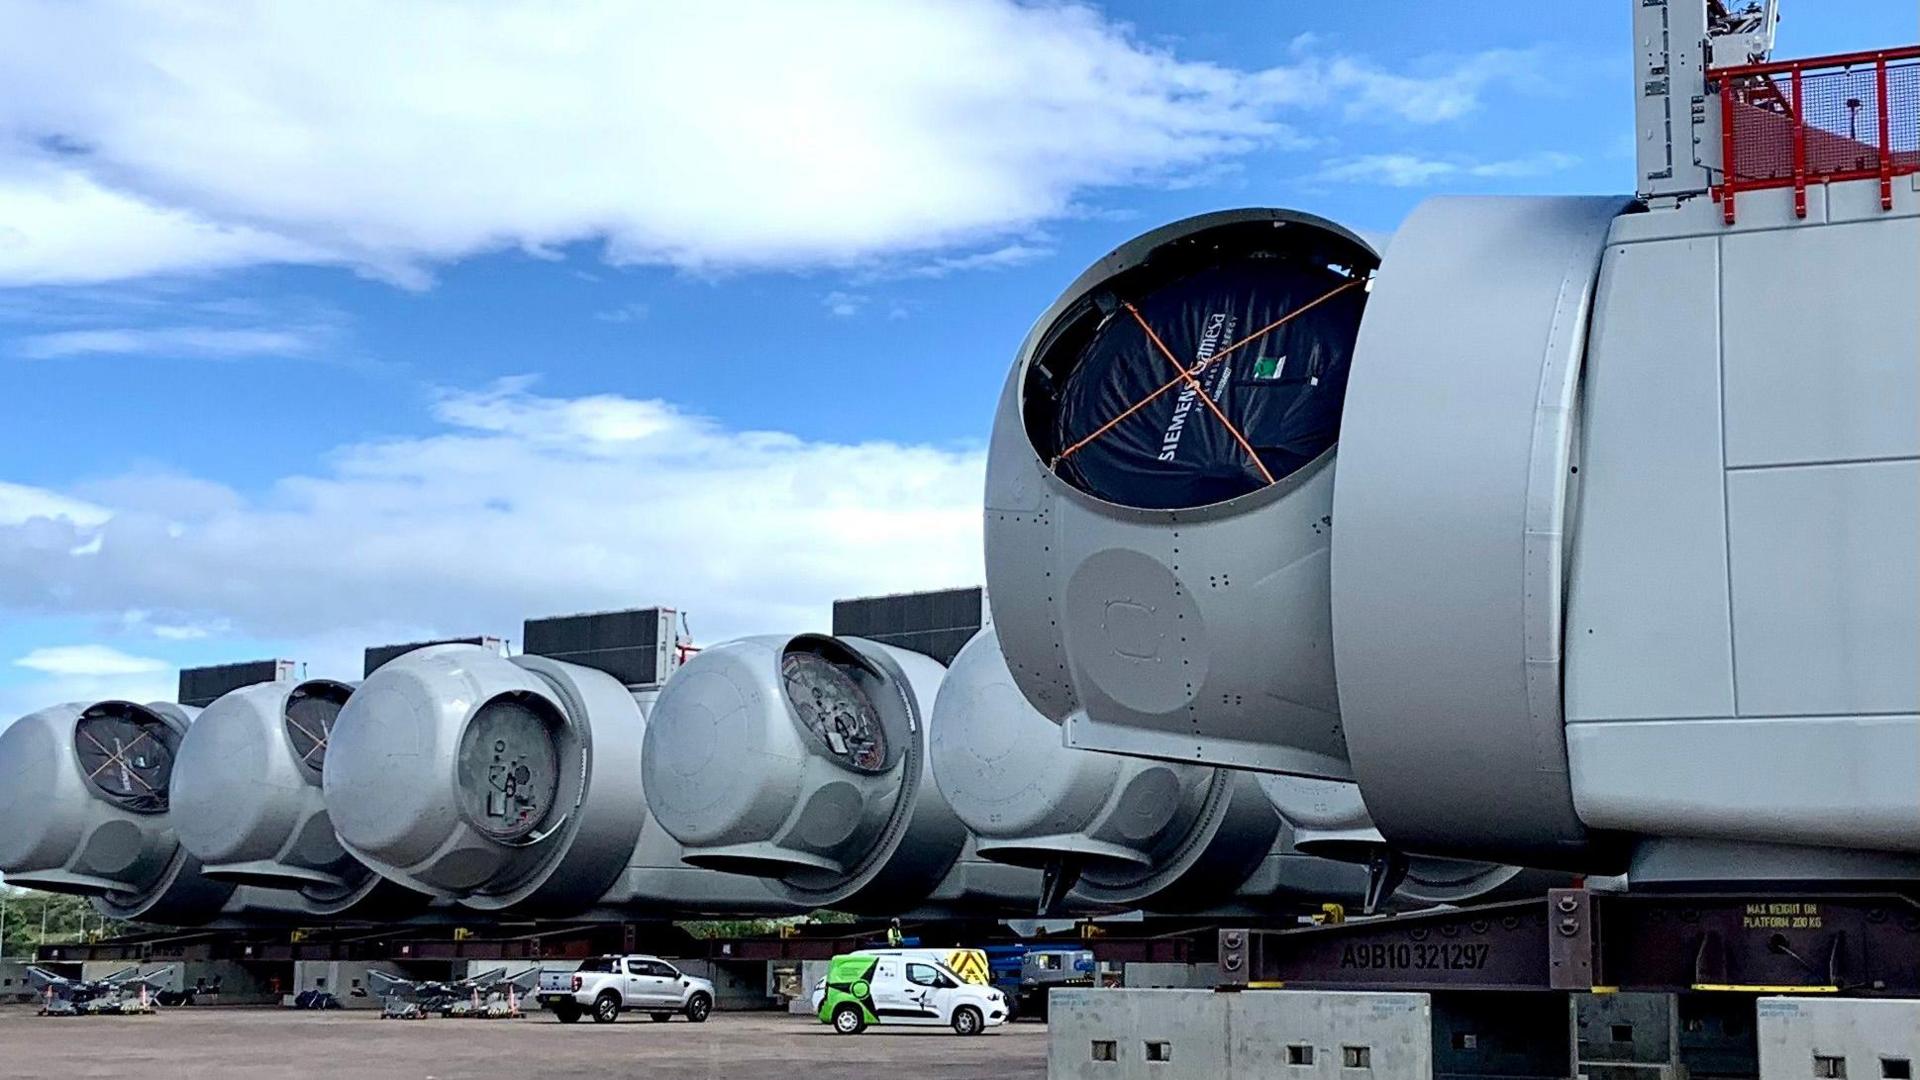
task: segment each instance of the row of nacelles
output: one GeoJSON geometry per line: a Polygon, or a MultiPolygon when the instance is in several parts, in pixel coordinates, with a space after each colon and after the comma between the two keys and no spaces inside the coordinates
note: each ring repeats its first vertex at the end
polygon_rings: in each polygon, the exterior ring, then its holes
{"type": "MultiPolygon", "coordinates": [[[[990,630],[964,650],[950,673],[928,657],[860,639],[809,635],[744,639],[705,650],[658,691],[636,693],[593,668],[462,645],[430,646],[387,664],[358,686],[324,680],[270,682],[233,690],[202,710],[118,702],[54,707],[18,720],[0,739],[0,802],[14,827],[0,846],[0,866],[14,883],[90,894],[115,918],[171,924],[452,919],[464,910],[534,918],[789,914],[825,907],[872,915],[1028,915],[1046,902],[1053,910],[1278,913],[1362,901],[1369,877],[1361,866],[1302,855],[1276,801],[1247,774],[1127,760],[1062,747],[1057,730],[1017,695],[990,630]],[[128,733],[107,755],[144,736],[153,751],[118,787],[157,786],[159,799],[129,800],[98,785],[80,751],[100,716],[125,718],[128,733]],[[803,716],[794,693],[830,696],[837,689],[856,692],[803,716]]],[[[1403,904],[1453,898],[1416,874],[1400,895],[1403,904]]],[[[1468,874],[1475,892],[1507,878],[1468,874]]]]}

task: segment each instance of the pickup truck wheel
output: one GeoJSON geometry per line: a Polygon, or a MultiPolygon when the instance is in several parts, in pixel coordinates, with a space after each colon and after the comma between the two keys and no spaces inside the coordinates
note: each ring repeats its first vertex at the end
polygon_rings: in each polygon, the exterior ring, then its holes
{"type": "Polygon", "coordinates": [[[605,991],[595,1001],[593,1007],[593,1018],[596,1023],[610,1023],[616,1020],[621,1010],[621,1003],[617,994],[612,991],[605,991]]]}
{"type": "Polygon", "coordinates": [[[556,1006],[553,1011],[559,1022],[568,1024],[577,1023],[581,1018],[582,1014],[578,1005],[556,1006]]]}
{"type": "Polygon", "coordinates": [[[852,1003],[844,1003],[836,1007],[832,1015],[832,1023],[835,1033],[845,1035],[855,1035],[861,1033],[866,1025],[859,1006],[852,1003]]]}
{"type": "Polygon", "coordinates": [[[968,1036],[980,1034],[984,1027],[984,1020],[980,1011],[972,1006],[960,1006],[953,1014],[951,1024],[957,1035],[968,1036]]]}
{"type": "Polygon", "coordinates": [[[685,1009],[685,1013],[689,1021],[695,1023],[704,1023],[712,1011],[712,1000],[706,993],[695,993],[689,1001],[685,1009]]]}
{"type": "Polygon", "coordinates": [[[668,1022],[671,1018],[673,1013],[667,1012],[653,1012],[649,1014],[649,1019],[654,1022],[668,1022]]]}

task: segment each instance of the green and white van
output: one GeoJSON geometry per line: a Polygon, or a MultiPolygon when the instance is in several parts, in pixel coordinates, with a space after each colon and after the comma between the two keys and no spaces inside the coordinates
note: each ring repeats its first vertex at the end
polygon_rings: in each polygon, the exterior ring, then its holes
{"type": "Polygon", "coordinates": [[[1009,1010],[1003,993],[995,988],[965,981],[950,968],[930,957],[885,952],[836,956],[831,962],[816,1016],[840,1034],[857,1034],[874,1024],[951,1027],[959,1035],[975,1035],[1006,1022],[1009,1010]]]}

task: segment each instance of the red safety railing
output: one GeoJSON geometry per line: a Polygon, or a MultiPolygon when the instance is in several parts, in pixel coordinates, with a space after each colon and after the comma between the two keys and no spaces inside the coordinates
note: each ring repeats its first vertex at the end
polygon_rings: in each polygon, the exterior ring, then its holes
{"type": "Polygon", "coordinates": [[[1892,177],[1920,171],[1920,45],[1895,49],[1716,69],[1708,77],[1718,83],[1721,102],[1724,178],[1715,191],[1727,223],[1734,223],[1736,196],[1740,191],[1792,187],[1796,215],[1805,217],[1808,184],[1878,178],[1882,209],[1892,209],[1892,177]]]}

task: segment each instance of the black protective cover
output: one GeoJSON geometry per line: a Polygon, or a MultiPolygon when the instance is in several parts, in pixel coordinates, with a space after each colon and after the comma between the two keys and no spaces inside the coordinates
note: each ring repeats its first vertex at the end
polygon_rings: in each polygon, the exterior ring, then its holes
{"type": "MultiPolygon", "coordinates": [[[[1276,481],[1313,460],[1336,441],[1351,356],[1365,298],[1363,287],[1348,288],[1239,349],[1226,352],[1236,342],[1346,283],[1346,275],[1323,266],[1272,257],[1244,257],[1200,269],[1129,299],[1169,352],[1188,368],[1210,359],[1195,378],[1252,447],[1276,481]]],[[[1059,476],[1109,502],[1140,508],[1186,508],[1223,501],[1261,489],[1267,481],[1232,433],[1184,381],[1058,463],[1059,476]]],[[[1063,378],[1054,419],[1053,445],[1064,451],[1089,435],[1179,374],[1116,295],[1101,301],[1112,308],[1063,378]]]]}
{"type": "Polygon", "coordinates": [[[102,797],[134,813],[162,813],[168,809],[171,774],[178,738],[163,721],[121,711],[88,710],[75,722],[74,748],[82,772],[102,797]]]}

